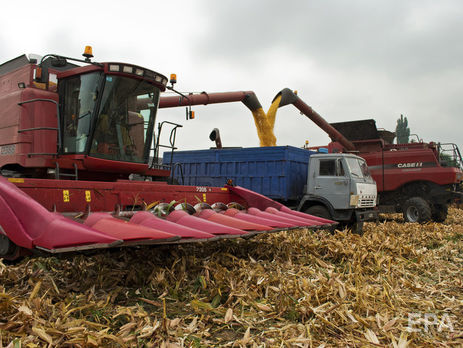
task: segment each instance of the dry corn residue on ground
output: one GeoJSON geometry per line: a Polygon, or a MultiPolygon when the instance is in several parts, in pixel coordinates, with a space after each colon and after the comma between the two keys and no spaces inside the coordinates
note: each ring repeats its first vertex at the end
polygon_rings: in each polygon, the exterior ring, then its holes
{"type": "Polygon", "coordinates": [[[445,224],[403,224],[399,216],[390,216],[388,221],[377,224],[367,224],[364,236],[341,232],[332,235],[325,231],[298,230],[264,235],[248,240],[232,240],[215,243],[154,248],[115,250],[92,255],[40,258],[27,258],[14,265],[0,264],[0,322],[1,346],[20,347],[70,346],[77,347],[218,347],[287,347],[386,346],[390,347],[423,346],[463,346],[463,210],[452,209],[445,224]]]}

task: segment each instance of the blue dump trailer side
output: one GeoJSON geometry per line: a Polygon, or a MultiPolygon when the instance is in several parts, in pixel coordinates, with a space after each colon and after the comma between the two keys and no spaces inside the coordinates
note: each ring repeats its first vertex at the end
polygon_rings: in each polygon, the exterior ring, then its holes
{"type": "MultiPolygon", "coordinates": [[[[172,163],[178,163],[182,166],[174,166],[173,176],[181,184],[197,186],[223,186],[228,180],[232,180],[233,184],[244,187],[262,194],[273,199],[287,202],[300,200],[304,192],[304,187],[307,182],[308,165],[310,156],[316,152],[290,146],[278,146],[272,147],[231,148],[182,151],[174,151],[172,163]]],[[[163,159],[163,164],[170,164],[171,152],[165,152],[163,159]]]]}
{"type": "MultiPolygon", "coordinates": [[[[377,193],[376,184],[369,174],[365,161],[361,158],[352,154],[329,154],[288,146],[278,146],[276,147],[230,148],[183,151],[175,151],[172,158],[173,178],[181,184],[199,187],[198,193],[205,186],[222,186],[231,180],[234,185],[246,188],[278,201],[291,208],[314,215],[338,221],[357,233],[362,233],[363,222],[377,219],[376,203],[377,193]]],[[[169,165],[172,152],[164,153],[163,163],[169,165]]]]}

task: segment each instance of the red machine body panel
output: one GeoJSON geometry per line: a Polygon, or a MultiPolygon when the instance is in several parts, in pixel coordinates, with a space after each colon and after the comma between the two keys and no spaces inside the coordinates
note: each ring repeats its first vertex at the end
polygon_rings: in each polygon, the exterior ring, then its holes
{"type": "MultiPolygon", "coordinates": [[[[432,182],[437,185],[458,185],[461,181],[461,169],[454,167],[442,166],[439,162],[435,143],[386,144],[380,139],[370,141],[352,141],[358,151],[358,155],[365,159],[369,167],[372,176],[377,184],[378,192],[398,190],[405,185],[410,183],[424,181],[432,182]]],[[[331,142],[328,146],[322,147],[312,147],[311,149],[327,148],[330,153],[344,151],[342,145],[336,142],[331,142]]]]}
{"type": "MultiPolygon", "coordinates": [[[[432,144],[418,143],[417,144],[397,145],[386,145],[378,150],[374,151],[365,151],[365,149],[359,146],[359,155],[366,160],[372,175],[377,184],[378,191],[394,191],[409,183],[417,181],[428,181],[440,185],[445,185],[458,184],[460,169],[453,167],[442,167],[437,160],[435,148],[432,144]]],[[[328,147],[331,151],[339,147],[331,143],[328,147]]]]}
{"type": "Polygon", "coordinates": [[[0,76],[0,84],[2,91],[0,98],[1,117],[0,122],[0,167],[9,164],[19,164],[25,167],[44,167],[50,160],[50,154],[56,154],[56,143],[58,123],[57,119],[56,104],[49,102],[36,102],[21,104],[27,100],[38,99],[50,99],[58,104],[58,97],[56,93],[49,91],[31,87],[34,68],[30,65],[26,65],[7,75],[0,76]],[[18,83],[23,83],[27,88],[18,88],[18,83]]]}
{"type": "Polygon", "coordinates": [[[169,203],[173,201],[184,202],[194,205],[200,202],[212,204],[216,202],[235,202],[246,205],[244,200],[225,187],[204,187],[169,185],[165,182],[152,182],[121,180],[113,182],[73,180],[10,178],[9,180],[19,188],[50,211],[67,212],[83,211],[89,208],[91,212],[104,211],[114,211],[115,207],[119,206],[121,210],[143,209],[153,203],[169,203]]]}

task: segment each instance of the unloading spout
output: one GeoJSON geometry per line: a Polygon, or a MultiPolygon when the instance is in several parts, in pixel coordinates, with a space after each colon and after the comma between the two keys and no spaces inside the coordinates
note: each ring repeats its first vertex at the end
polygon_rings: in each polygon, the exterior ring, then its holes
{"type": "Polygon", "coordinates": [[[237,102],[241,101],[252,113],[260,142],[260,146],[276,146],[276,138],[273,131],[273,124],[270,124],[262,107],[262,106],[254,92],[250,91],[237,91],[235,92],[229,92],[209,93],[203,92],[196,94],[190,94],[183,96],[175,96],[161,97],[160,99],[159,108],[167,108],[183,106],[204,105],[219,103],[237,102]]]}
{"type": "Polygon", "coordinates": [[[293,91],[288,88],[285,88],[276,95],[272,102],[272,106],[277,103],[275,110],[279,107],[286,106],[284,105],[292,104],[317,125],[328,134],[332,141],[339,142],[346,150],[351,151],[355,151],[356,149],[353,143],[347,139],[339,132],[327,122],[316,112],[309,106],[298,97],[293,91]]]}

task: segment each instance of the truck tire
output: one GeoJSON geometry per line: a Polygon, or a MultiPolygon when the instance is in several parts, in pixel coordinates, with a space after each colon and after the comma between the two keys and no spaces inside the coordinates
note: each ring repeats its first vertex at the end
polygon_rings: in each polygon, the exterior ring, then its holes
{"type": "MultiPolygon", "coordinates": [[[[321,205],[314,205],[303,211],[307,214],[308,214],[327,219],[332,220],[333,220],[330,213],[327,208],[321,205]]],[[[337,226],[331,226],[326,229],[333,235],[335,231],[337,226]]]]}
{"type": "Polygon", "coordinates": [[[403,215],[405,222],[413,222],[424,223],[432,220],[432,213],[431,208],[427,201],[420,197],[412,197],[405,201],[402,207],[403,215]]]}
{"type": "Polygon", "coordinates": [[[332,219],[330,212],[329,213],[328,209],[321,205],[313,205],[305,210],[304,212],[308,214],[323,218],[328,219],[332,219]]]}
{"type": "Polygon", "coordinates": [[[444,204],[435,204],[432,209],[432,217],[433,221],[438,222],[443,222],[446,220],[448,213],[448,206],[444,204]]]}

